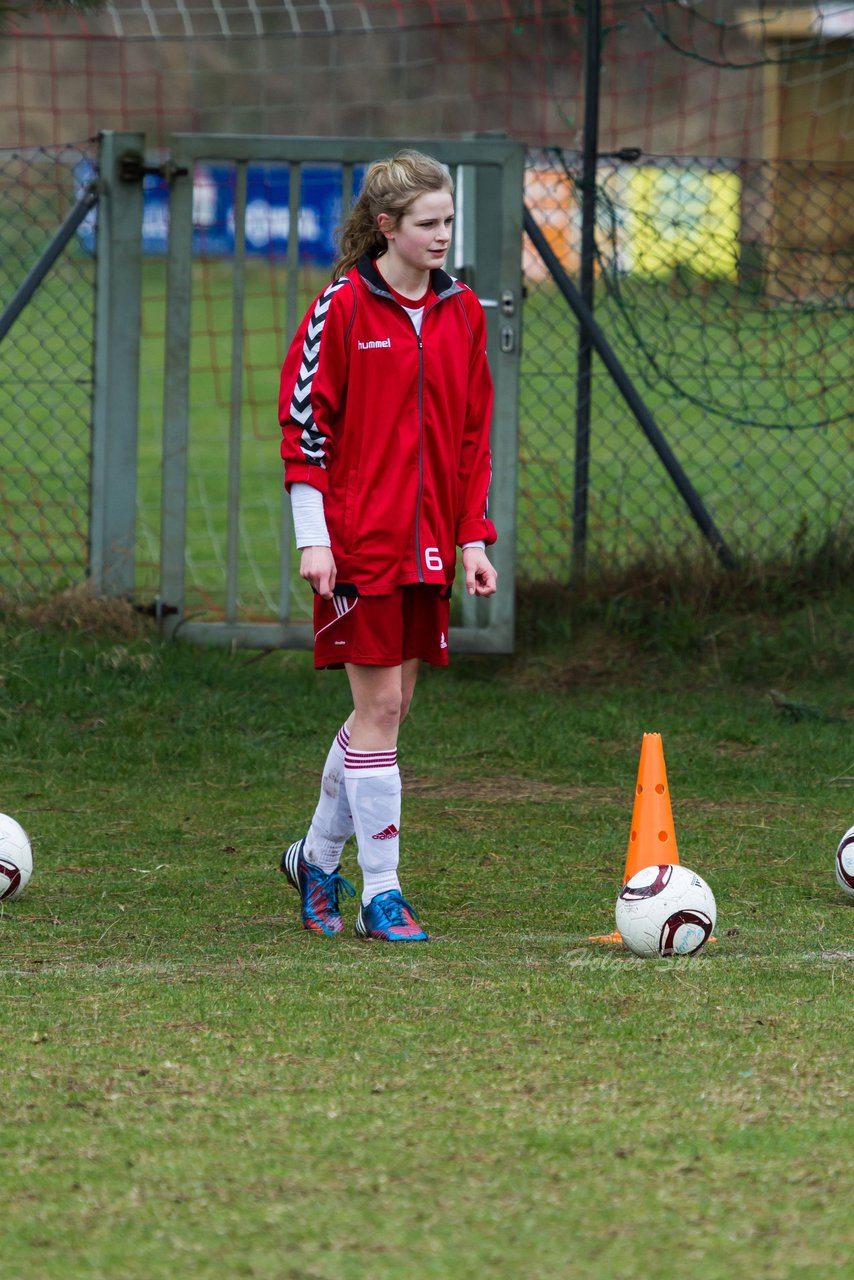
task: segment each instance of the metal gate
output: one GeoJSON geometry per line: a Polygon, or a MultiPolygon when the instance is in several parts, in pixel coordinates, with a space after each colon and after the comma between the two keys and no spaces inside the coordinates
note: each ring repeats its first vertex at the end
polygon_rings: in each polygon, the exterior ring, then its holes
{"type": "MultiPolygon", "coordinates": [[[[496,390],[492,437],[494,468],[489,510],[499,529],[499,540],[492,554],[499,575],[500,591],[491,599],[464,598],[452,617],[451,642],[457,652],[510,652],[513,646],[514,610],[515,491],[521,299],[521,260],[524,151],[520,145],[493,138],[451,142],[384,139],[329,139],[177,134],[170,139],[168,164],[160,169],[170,180],[161,516],[159,611],[164,633],[203,643],[226,643],[255,648],[310,648],[314,638],[294,561],[291,516],[274,445],[262,483],[277,487],[278,527],[270,537],[278,544],[277,616],[268,620],[242,616],[240,605],[241,538],[247,486],[241,480],[241,461],[245,450],[244,313],[247,303],[247,195],[250,166],[286,166],[289,177],[288,227],[300,225],[302,185],[319,164],[341,168],[341,207],[350,205],[359,167],[406,145],[423,149],[453,168],[457,186],[457,220],[448,269],[473,287],[486,308],[489,356],[496,390]],[[194,302],[194,178],[200,166],[232,165],[234,187],[233,254],[228,273],[231,315],[230,350],[222,356],[229,369],[230,400],[218,431],[205,430],[206,462],[221,470],[226,514],[222,545],[223,602],[217,616],[202,616],[187,594],[187,529],[195,498],[192,459],[196,430],[191,393],[191,318],[194,302]]],[[[286,238],[285,333],[292,336],[308,300],[299,298],[299,235],[286,238]]],[[[269,369],[271,423],[275,425],[276,368],[269,369]]]]}

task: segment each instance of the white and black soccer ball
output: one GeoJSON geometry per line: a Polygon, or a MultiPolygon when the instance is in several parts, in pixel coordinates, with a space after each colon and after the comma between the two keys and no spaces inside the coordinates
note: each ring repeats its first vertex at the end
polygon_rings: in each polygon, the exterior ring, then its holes
{"type": "Polygon", "coordinates": [[[835,872],[837,883],[848,898],[854,900],[854,825],[845,832],[838,845],[835,857],[835,872]]]}
{"type": "Polygon", "coordinates": [[[694,872],[680,864],[658,864],[642,869],[625,883],[616,902],[616,925],[626,946],[636,955],[646,957],[697,954],[711,937],[716,922],[716,905],[714,896],[708,884],[694,872]]]}
{"type": "Polygon", "coordinates": [[[19,897],[26,887],[31,877],[33,868],[33,859],[30,841],[25,831],[15,819],[5,814],[0,814],[0,901],[9,901],[19,897]]]}

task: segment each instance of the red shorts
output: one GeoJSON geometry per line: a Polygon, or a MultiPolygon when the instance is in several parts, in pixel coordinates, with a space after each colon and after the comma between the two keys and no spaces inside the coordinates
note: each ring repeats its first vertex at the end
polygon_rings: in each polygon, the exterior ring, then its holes
{"type": "Polygon", "coordinates": [[[342,667],[346,662],[358,665],[396,666],[409,659],[419,659],[441,667],[448,664],[449,588],[418,584],[397,587],[391,594],[380,596],[334,595],[331,601],[314,596],[315,668],[342,667]]]}

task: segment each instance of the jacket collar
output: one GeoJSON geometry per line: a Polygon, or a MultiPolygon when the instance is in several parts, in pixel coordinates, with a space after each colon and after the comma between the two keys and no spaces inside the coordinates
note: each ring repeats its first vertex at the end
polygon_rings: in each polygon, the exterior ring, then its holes
{"type": "MultiPolygon", "coordinates": [[[[394,300],[376,266],[375,260],[365,254],[356,265],[356,269],[369,291],[379,296],[394,300]]],[[[437,300],[462,292],[464,287],[460,282],[441,269],[434,269],[430,271],[431,286],[437,300]]]]}

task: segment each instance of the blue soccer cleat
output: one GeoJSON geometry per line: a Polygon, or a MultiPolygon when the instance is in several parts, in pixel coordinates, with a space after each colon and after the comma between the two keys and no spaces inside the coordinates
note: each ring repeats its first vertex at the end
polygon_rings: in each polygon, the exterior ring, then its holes
{"type": "Polygon", "coordinates": [[[339,889],[349,896],[354,897],[356,893],[354,886],[335,871],[328,873],[307,861],[303,855],[304,838],[290,846],[283,854],[280,869],[300,895],[303,928],[325,936],[334,936],[342,931],[343,923],[338,904],[339,889]]]}
{"type": "Polygon", "coordinates": [[[398,890],[389,890],[376,896],[368,903],[361,906],[355,928],[357,936],[364,939],[373,939],[394,942],[428,942],[428,936],[418,923],[416,914],[398,890]]]}

